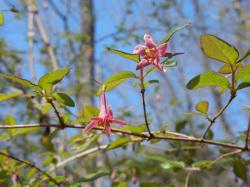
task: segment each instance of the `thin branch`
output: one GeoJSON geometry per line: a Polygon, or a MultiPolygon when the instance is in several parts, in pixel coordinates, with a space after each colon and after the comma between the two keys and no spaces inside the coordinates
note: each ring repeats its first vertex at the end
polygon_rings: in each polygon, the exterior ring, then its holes
{"type": "Polygon", "coordinates": [[[245,148],[248,149],[249,133],[250,131],[250,119],[249,117],[248,129],[247,130],[245,142],[245,148]]]}
{"type": "Polygon", "coordinates": [[[38,28],[39,32],[44,43],[48,51],[49,56],[52,64],[53,69],[57,69],[58,68],[58,64],[54,51],[50,42],[49,41],[47,34],[40,18],[38,14],[35,14],[34,19],[38,28]]]}
{"type": "Polygon", "coordinates": [[[34,38],[35,34],[34,29],[34,13],[33,8],[34,10],[33,4],[31,0],[29,0],[27,4],[28,8],[28,37],[29,53],[29,66],[32,79],[34,82],[36,79],[35,63],[34,58],[34,38]]]}
{"type": "Polygon", "coordinates": [[[244,150],[237,149],[239,150],[236,150],[232,152],[226,153],[220,156],[210,164],[210,166],[214,165],[214,164],[220,160],[221,160],[227,157],[232,156],[236,154],[238,154],[242,152],[244,150]]]}
{"type": "Polygon", "coordinates": [[[60,127],[63,129],[64,129],[66,125],[62,117],[61,117],[59,112],[55,106],[53,102],[53,101],[48,102],[50,103],[53,108],[56,115],[60,123],[60,127]]]}
{"type": "Polygon", "coordinates": [[[55,184],[59,186],[60,186],[60,183],[59,183],[50,175],[46,172],[42,170],[34,164],[28,161],[22,160],[18,158],[3,152],[0,152],[0,156],[1,155],[14,160],[29,166],[30,167],[34,168],[35,169],[39,172],[44,175],[51,181],[55,184]]]}
{"type": "Polygon", "coordinates": [[[190,178],[191,172],[190,170],[187,174],[186,178],[185,179],[185,187],[188,187],[189,180],[190,178]]]}
{"type": "Polygon", "coordinates": [[[230,99],[228,101],[224,107],[219,111],[213,119],[209,119],[210,123],[208,127],[206,129],[202,136],[202,138],[203,140],[206,136],[208,132],[212,126],[216,121],[224,112],[230,104],[235,97],[235,95],[231,95],[230,99]]]}
{"type": "Polygon", "coordinates": [[[50,173],[54,171],[60,167],[61,167],[74,160],[88,155],[98,151],[101,150],[103,150],[107,148],[109,146],[107,145],[100,145],[102,146],[95,147],[87,150],[83,152],[81,152],[60,162],[54,166],[47,170],[49,174],[50,173]]]}
{"type": "Polygon", "coordinates": [[[153,137],[153,135],[150,130],[148,121],[147,116],[146,107],[145,98],[145,94],[144,79],[143,70],[140,70],[140,74],[141,88],[141,93],[143,106],[144,118],[146,126],[150,136],[149,139],[152,139],[153,137]]]}
{"type": "MultiPolygon", "coordinates": [[[[250,148],[246,149],[246,148],[235,144],[219,142],[219,141],[208,140],[185,135],[181,136],[173,136],[174,132],[166,131],[165,134],[167,135],[159,135],[153,134],[153,138],[151,139],[165,140],[176,141],[191,142],[195,143],[212,145],[229,148],[234,149],[239,149],[243,151],[250,151],[250,148]]],[[[0,129],[4,129],[23,128],[41,128],[48,127],[61,128],[60,125],[54,124],[42,124],[44,125],[36,124],[23,124],[21,125],[0,125],[0,129]]],[[[110,130],[114,133],[138,137],[144,139],[149,139],[152,137],[148,134],[150,133],[143,132],[145,133],[136,133],[119,129],[113,128],[110,130]]],[[[85,128],[85,125],[65,125],[64,128],[68,128],[83,129],[85,128]]],[[[104,127],[96,127],[92,129],[103,131],[104,127]]]]}

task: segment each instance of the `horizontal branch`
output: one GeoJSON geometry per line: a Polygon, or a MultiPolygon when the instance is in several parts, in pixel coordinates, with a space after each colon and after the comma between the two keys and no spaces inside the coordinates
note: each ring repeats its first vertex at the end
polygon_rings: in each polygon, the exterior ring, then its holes
{"type": "MultiPolygon", "coordinates": [[[[177,141],[190,142],[204,144],[213,145],[217,146],[230,148],[235,149],[239,149],[245,151],[250,151],[250,149],[243,146],[244,147],[235,144],[219,142],[220,141],[215,141],[206,139],[198,138],[174,132],[166,131],[165,133],[170,135],[171,136],[166,136],[154,134],[154,137],[151,139],[166,140],[177,141]]],[[[17,128],[15,129],[22,128],[39,128],[48,127],[61,128],[61,126],[56,124],[47,124],[42,125],[38,124],[23,124],[21,125],[0,125],[0,129],[12,129],[17,128]]],[[[141,133],[136,133],[119,129],[113,128],[110,130],[114,133],[139,137],[146,140],[150,139],[151,137],[147,132],[141,133]]],[[[65,128],[69,128],[84,129],[86,125],[79,125],[75,124],[77,125],[65,125],[65,128]]],[[[103,128],[101,127],[96,127],[93,129],[98,130],[103,130],[103,128]]]]}

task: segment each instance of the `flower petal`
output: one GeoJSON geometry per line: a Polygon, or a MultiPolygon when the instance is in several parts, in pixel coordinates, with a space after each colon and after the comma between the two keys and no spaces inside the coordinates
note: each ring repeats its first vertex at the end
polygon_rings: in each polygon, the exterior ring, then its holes
{"type": "Polygon", "coordinates": [[[111,106],[108,106],[108,118],[111,119],[113,118],[113,114],[111,106]]]}
{"type": "Polygon", "coordinates": [[[109,136],[111,136],[112,132],[111,131],[110,125],[111,124],[107,123],[105,124],[104,125],[104,132],[109,136]]]}
{"type": "Polygon", "coordinates": [[[125,121],[116,119],[111,119],[110,122],[113,123],[123,125],[127,124],[126,123],[125,121]]]}
{"type": "Polygon", "coordinates": [[[146,47],[151,48],[156,48],[157,46],[154,42],[152,36],[148,34],[145,34],[144,37],[146,47]]]}
{"type": "Polygon", "coordinates": [[[138,64],[136,68],[136,70],[142,69],[147,66],[151,64],[145,59],[142,59],[138,64]]]}
{"type": "Polygon", "coordinates": [[[164,72],[164,69],[161,65],[160,60],[161,59],[157,58],[153,61],[153,63],[160,71],[164,72]]]}
{"type": "Polygon", "coordinates": [[[164,56],[166,53],[167,47],[168,49],[168,44],[166,43],[164,43],[160,45],[157,47],[157,50],[159,54],[159,56],[164,56]]]}
{"type": "Polygon", "coordinates": [[[98,121],[94,120],[90,122],[84,129],[85,132],[87,132],[98,125],[98,121]]]}
{"type": "Polygon", "coordinates": [[[145,46],[141,45],[138,45],[134,48],[133,53],[143,55],[145,55],[145,46]]]}
{"type": "Polygon", "coordinates": [[[104,91],[102,91],[100,97],[100,110],[99,117],[104,118],[106,116],[107,112],[106,103],[106,99],[104,91]]]}

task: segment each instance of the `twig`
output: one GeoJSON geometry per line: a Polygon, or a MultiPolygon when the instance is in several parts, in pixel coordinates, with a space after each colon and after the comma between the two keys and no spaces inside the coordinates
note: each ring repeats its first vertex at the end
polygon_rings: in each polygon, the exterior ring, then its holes
{"type": "Polygon", "coordinates": [[[51,181],[55,184],[59,186],[60,186],[60,183],[59,183],[50,175],[46,172],[42,170],[34,164],[28,161],[22,160],[18,158],[3,152],[0,152],[0,156],[1,155],[14,160],[29,166],[35,169],[39,172],[44,175],[51,181]]]}
{"type": "Polygon", "coordinates": [[[241,149],[237,149],[239,150],[236,150],[232,152],[226,153],[218,157],[217,159],[210,163],[210,166],[214,165],[214,164],[220,160],[221,160],[227,157],[240,153],[244,150],[241,149]]]}
{"type": "Polygon", "coordinates": [[[66,125],[63,119],[60,115],[60,114],[54,104],[52,100],[50,101],[48,101],[51,105],[54,110],[55,113],[60,123],[60,128],[64,129],[66,125]]]}
{"type": "Polygon", "coordinates": [[[185,179],[185,187],[188,187],[189,180],[191,173],[191,172],[190,170],[187,174],[186,178],[185,179]]]}
{"type": "Polygon", "coordinates": [[[87,150],[83,152],[81,152],[60,162],[46,171],[48,171],[48,173],[50,173],[57,169],[58,168],[63,166],[67,164],[67,163],[79,158],[86,156],[92,153],[97,152],[97,151],[106,149],[109,146],[107,145],[100,145],[102,146],[95,147],[87,150]]]}
{"type": "Polygon", "coordinates": [[[231,95],[230,99],[228,101],[224,107],[219,111],[213,119],[209,119],[210,123],[208,127],[206,129],[202,136],[202,138],[203,140],[206,136],[208,132],[214,123],[216,122],[217,118],[219,118],[230,104],[235,97],[235,95],[231,95]]]}
{"type": "Polygon", "coordinates": [[[249,133],[250,131],[250,119],[249,117],[248,129],[247,130],[245,142],[245,148],[248,149],[249,133]]]}
{"type": "Polygon", "coordinates": [[[37,26],[38,28],[38,30],[45,45],[48,51],[49,57],[50,57],[53,69],[57,69],[58,67],[58,65],[56,57],[54,53],[54,51],[49,40],[43,25],[40,18],[38,14],[35,14],[34,18],[37,26]]]}
{"type": "MultiPolygon", "coordinates": [[[[190,136],[185,135],[185,137],[176,137],[172,135],[170,136],[166,136],[153,134],[152,140],[153,139],[164,140],[177,141],[190,142],[202,144],[206,144],[235,149],[239,149],[243,151],[250,151],[249,148],[247,149],[244,147],[237,145],[229,143],[225,143],[217,141],[210,140],[198,138],[190,136]]],[[[36,124],[23,124],[21,125],[0,125],[0,129],[4,129],[23,128],[41,128],[48,127],[61,128],[60,125],[54,124],[42,124],[44,125],[36,124]]],[[[110,130],[114,133],[138,137],[144,139],[149,139],[151,138],[149,134],[143,133],[136,133],[119,129],[113,128],[110,130]]],[[[83,129],[85,128],[85,125],[65,125],[64,128],[68,128],[83,129]]],[[[103,127],[96,127],[92,129],[103,131],[103,127]]],[[[172,134],[172,132],[165,131],[166,135],[168,134],[172,134]]]]}
{"type": "Polygon", "coordinates": [[[27,4],[28,8],[28,37],[29,53],[29,66],[32,79],[34,82],[36,79],[35,65],[34,56],[34,51],[33,53],[34,47],[34,35],[35,37],[34,28],[34,13],[33,8],[34,10],[33,4],[31,0],[29,0],[27,4]]]}
{"type": "Polygon", "coordinates": [[[144,118],[145,122],[149,135],[149,139],[152,139],[153,137],[153,135],[150,130],[148,121],[147,116],[146,107],[145,98],[145,94],[144,79],[143,70],[140,70],[140,74],[141,88],[141,93],[143,106],[144,118]]]}

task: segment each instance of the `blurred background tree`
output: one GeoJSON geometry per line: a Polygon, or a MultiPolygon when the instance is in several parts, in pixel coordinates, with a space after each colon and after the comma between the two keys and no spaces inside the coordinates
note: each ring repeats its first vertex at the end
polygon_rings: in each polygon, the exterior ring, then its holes
{"type": "MultiPolygon", "coordinates": [[[[208,123],[204,119],[197,117],[187,117],[183,114],[194,110],[194,105],[203,99],[210,102],[211,115],[215,114],[224,104],[228,98],[226,94],[219,94],[218,90],[212,89],[193,91],[187,90],[185,85],[193,76],[211,68],[216,71],[220,68],[214,64],[202,54],[199,44],[199,35],[207,33],[214,34],[228,41],[244,51],[249,48],[250,34],[250,23],[250,0],[178,0],[144,0],[125,0],[121,1],[81,0],[70,1],[62,0],[3,0],[0,5],[1,11],[15,8],[18,12],[3,11],[5,22],[0,29],[0,57],[1,63],[0,72],[12,74],[36,81],[42,74],[60,67],[70,66],[72,70],[67,79],[56,89],[68,92],[77,104],[77,108],[69,109],[61,106],[60,111],[64,114],[64,118],[74,119],[78,116],[88,116],[91,104],[99,104],[95,96],[96,82],[101,82],[116,71],[135,70],[135,65],[107,52],[106,47],[108,46],[125,51],[132,52],[135,45],[143,42],[143,33],[150,33],[159,41],[174,25],[190,21],[190,26],[176,34],[169,44],[169,52],[183,52],[186,54],[176,57],[179,66],[170,69],[165,73],[157,73],[150,77],[161,82],[152,86],[146,93],[151,129],[171,130],[200,137],[208,123]]],[[[1,149],[24,159],[31,160],[53,175],[59,180],[67,179],[67,182],[77,185],[90,186],[130,186],[134,183],[139,186],[250,186],[247,173],[249,155],[226,158],[211,169],[206,168],[206,160],[212,160],[218,157],[219,153],[225,153],[229,150],[196,144],[176,142],[146,142],[125,144],[123,148],[107,152],[96,151],[96,146],[105,145],[113,141],[117,136],[108,138],[97,132],[86,134],[79,130],[68,130],[60,131],[46,127],[41,130],[33,129],[19,132],[14,135],[11,131],[2,130],[1,139],[1,149]],[[64,160],[78,154],[84,154],[61,166],[55,167],[64,160]],[[205,161],[198,164],[200,171],[192,171],[192,165],[200,160],[205,161]]],[[[1,93],[22,91],[24,94],[17,98],[1,103],[0,115],[2,123],[6,125],[30,123],[49,124],[54,124],[58,122],[52,110],[46,106],[42,100],[31,99],[28,91],[19,85],[1,79],[1,93]]],[[[210,138],[242,143],[249,116],[241,108],[243,103],[248,105],[248,94],[240,94],[237,99],[221,117],[210,132],[210,138]]],[[[132,125],[143,125],[143,114],[140,99],[139,90],[133,87],[130,81],[108,94],[109,101],[115,109],[115,113],[132,125]]],[[[31,169],[5,158],[1,158],[1,169],[0,176],[1,186],[19,185],[23,186],[29,184],[33,186],[41,184],[48,185],[47,180],[31,169]],[[12,167],[13,171],[8,170],[12,167]]]]}

